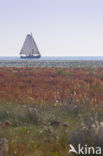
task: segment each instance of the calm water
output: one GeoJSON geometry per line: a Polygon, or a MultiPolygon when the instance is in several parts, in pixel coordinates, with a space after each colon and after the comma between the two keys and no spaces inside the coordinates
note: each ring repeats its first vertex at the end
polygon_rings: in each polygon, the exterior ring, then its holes
{"type": "MultiPolygon", "coordinates": [[[[86,57],[82,56],[69,57],[67,56],[68,57],[64,56],[66,57],[42,57],[39,59],[37,60],[103,60],[103,57],[101,56],[84,56],[86,57]]],[[[21,60],[21,58],[16,56],[17,57],[12,56],[14,57],[0,57],[0,60],[21,60]]],[[[24,60],[26,60],[25,58],[24,60]]],[[[22,58],[22,60],[23,60],[23,59],[22,58]]],[[[27,58],[27,60],[28,60],[28,59],[27,58]]],[[[30,60],[30,59],[29,58],[29,60],[30,60]]],[[[33,59],[32,58],[32,60],[33,60],[33,59]]],[[[34,58],[34,60],[35,60],[35,59],[34,58]]]]}

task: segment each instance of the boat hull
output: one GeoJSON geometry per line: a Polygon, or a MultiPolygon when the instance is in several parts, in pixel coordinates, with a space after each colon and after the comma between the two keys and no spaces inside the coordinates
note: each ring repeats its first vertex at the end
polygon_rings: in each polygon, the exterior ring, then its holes
{"type": "Polygon", "coordinates": [[[21,56],[21,59],[38,59],[42,56],[39,55],[37,56],[21,56]]]}

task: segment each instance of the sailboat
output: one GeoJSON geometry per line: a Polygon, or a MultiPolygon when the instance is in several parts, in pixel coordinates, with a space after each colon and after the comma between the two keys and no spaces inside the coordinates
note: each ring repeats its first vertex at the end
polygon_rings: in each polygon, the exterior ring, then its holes
{"type": "Polygon", "coordinates": [[[41,55],[36,44],[32,35],[33,34],[27,34],[27,35],[22,48],[20,52],[21,58],[25,59],[25,58],[29,59],[34,58],[34,59],[42,57],[41,56],[41,55]]]}

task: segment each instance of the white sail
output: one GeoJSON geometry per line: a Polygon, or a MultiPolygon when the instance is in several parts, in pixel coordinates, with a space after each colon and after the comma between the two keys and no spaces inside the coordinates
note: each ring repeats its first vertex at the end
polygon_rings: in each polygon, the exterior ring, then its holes
{"type": "Polygon", "coordinates": [[[33,56],[40,55],[39,51],[35,42],[32,36],[32,34],[30,35],[28,34],[26,38],[20,53],[21,54],[28,56],[31,55],[29,56],[35,55],[33,56]]]}

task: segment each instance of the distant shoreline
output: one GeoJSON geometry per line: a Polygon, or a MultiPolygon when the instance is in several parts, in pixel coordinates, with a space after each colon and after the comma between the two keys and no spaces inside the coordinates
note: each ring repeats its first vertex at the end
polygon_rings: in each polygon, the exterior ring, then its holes
{"type": "Polygon", "coordinates": [[[0,67],[55,67],[60,68],[58,67],[63,68],[77,68],[75,67],[79,68],[79,67],[83,68],[87,67],[87,68],[89,67],[90,68],[103,67],[103,61],[98,61],[100,60],[95,61],[93,60],[89,61],[91,60],[86,61],[82,60],[81,61],[79,60],[64,60],[66,61],[60,60],[49,60],[51,61],[45,60],[0,60],[0,67]]]}

